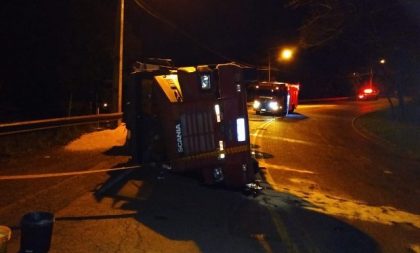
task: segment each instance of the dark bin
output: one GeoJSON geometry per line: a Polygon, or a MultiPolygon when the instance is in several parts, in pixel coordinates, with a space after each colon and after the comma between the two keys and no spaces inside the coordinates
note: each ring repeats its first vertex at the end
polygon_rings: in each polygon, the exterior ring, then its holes
{"type": "Polygon", "coordinates": [[[54,214],[47,212],[31,212],[26,214],[22,217],[21,224],[21,234],[20,249],[20,253],[46,253],[49,251],[51,242],[53,228],[54,218],[54,214]]]}

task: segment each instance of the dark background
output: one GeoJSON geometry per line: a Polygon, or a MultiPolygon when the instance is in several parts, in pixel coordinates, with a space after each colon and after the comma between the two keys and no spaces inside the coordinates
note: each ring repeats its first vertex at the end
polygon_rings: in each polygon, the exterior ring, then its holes
{"type": "MultiPolygon", "coordinates": [[[[366,79],[366,75],[372,67],[381,83],[395,83],[395,79],[407,80],[406,88],[418,87],[419,33],[419,6],[416,1],[380,0],[351,0],[351,7],[333,0],[324,2],[338,2],[326,15],[315,6],[307,5],[297,8],[287,6],[290,1],[272,0],[203,0],[199,1],[183,0],[126,0],[124,70],[126,75],[135,61],[150,57],[171,58],[177,66],[217,63],[233,61],[249,65],[261,69],[266,68],[269,54],[273,57],[276,49],[284,45],[298,46],[298,51],[293,61],[286,64],[272,62],[278,81],[302,82],[301,98],[312,98],[354,95],[352,73],[357,72],[360,79],[366,79]],[[319,43],[307,43],[322,40],[316,36],[325,27],[335,31],[333,38],[319,43]],[[313,23],[305,29],[298,29],[320,12],[323,22],[313,23]],[[376,63],[380,57],[386,57],[388,61],[387,69],[379,69],[376,63]],[[403,73],[398,77],[394,73],[403,73]]],[[[118,0],[94,0],[32,1],[17,0],[2,2],[0,9],[1,48],[3,53],[0,68],[0,122],[96,113],[97,106],[105,102],[112,103],[112,85],[115,50],[116,19],[118,0]]],[[[261,78],[266,78],[266,71],[260,71],[261,78]]]]}

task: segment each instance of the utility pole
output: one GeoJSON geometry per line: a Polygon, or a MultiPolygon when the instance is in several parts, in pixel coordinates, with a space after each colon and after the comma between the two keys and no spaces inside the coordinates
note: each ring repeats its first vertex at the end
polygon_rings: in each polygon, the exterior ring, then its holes
{"type": "Polygon", "coordinates": [[[270,51],[268,51],[268,82],[271,82],[271,64],[270,51]]]}
{"type": "MultiPolygon", "coordinates": [[[[114,92],[114,111],[121,113],[122,111],[122,92],[123,70],[123,66],[124,32],[124,6],[125,0],[119,0],[117,20],[115,40],[116,48],[115,46],[117,52],[114,59],[114,84],[113,82],[114,92]]],[[[119,120],[118,124],[121,122],[119,120]]]]}

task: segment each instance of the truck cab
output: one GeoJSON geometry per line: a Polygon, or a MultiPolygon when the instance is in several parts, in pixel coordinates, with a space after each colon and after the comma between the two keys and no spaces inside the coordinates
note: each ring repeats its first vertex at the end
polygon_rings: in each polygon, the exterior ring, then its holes
{"type": "Polygon", "coordinates": [[[137,96],[142,101],[135,103],[134,115],[125,115],[126,119],[136,118],[138,129],[130,128],[138,133],[132,135],[139,144],[133,148],[140,152],[142,157],[146,154],[150,154],[142,162],[154,162],[154,157],[160,157],[174,172],[192,172],[198,174],[206,184],[222,183],[230,187],[241,187],[254,181],[258,165],[256,161],[251,155],[246,98],[246,92],[243,77],[243,68],[233,63],[184,67],[162,71],[138,71],[129,75],[128,85],[134,88],[143,95],[137,96]],[[151,139],[147,136],[159,136],[151,139]]]}
{"type": "Polygon", "coordinates": [[[257,114],[266,113],[277,115],[284,116],[292,112],[297,108],[298,104],[298,97],[300,85],[299,84],[295,84],[280,82],[259,82],[259,83],[252,85],[250,90],[253,94],[254,99],[253,102],[253,108],[257,114]]]}

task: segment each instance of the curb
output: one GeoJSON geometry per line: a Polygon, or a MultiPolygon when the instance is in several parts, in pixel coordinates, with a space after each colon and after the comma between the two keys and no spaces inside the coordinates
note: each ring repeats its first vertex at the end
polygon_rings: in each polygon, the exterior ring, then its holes
{"type": "Polygon", "coordinates": [[[300,104],[315,103],[334,102],[345,101],[351,101],[352,99],[352,97],[333,97],[331,98],[325,98],[307,99],[303,99],[299,100],[299,102],[300,104]]]}

